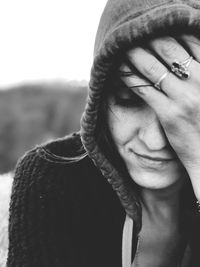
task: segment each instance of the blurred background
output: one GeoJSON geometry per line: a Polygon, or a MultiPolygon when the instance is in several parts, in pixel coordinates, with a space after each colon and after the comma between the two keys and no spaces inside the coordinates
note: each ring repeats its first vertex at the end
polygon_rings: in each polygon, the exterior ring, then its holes
{"type": "Polygon", "coordinates": [[[93,55],[93,49],[96,32],[100,17],[107,0],[100,0],[96,1],[90,0],[81,1],[61,0],[8,0],[6,1],[0,1],[0,36],[1,40],[0,45],[0,174],[6,173],[12,171],[16,164],[18,158],[35,145],[48,140],[66,135],[71,132],[79,129],[79,121],[84,108],[87,95],[87,85],[89,78],[93,55]]]}
{"type": "Polygon", "coordinates": [[[66,135],[71,132],[79,130],[80,126],[79,121],[84,108],[87,95],[87,89],[92,61],[95,36],[100,17],[107,0],[79,0],[75,1],[67,0],[7,0],[0,2],[0,124],[0,267],[5,265],[8,242],[7,235],[9,199],[11,190],[13,173],[17,160],[28,150],[38,144],[66,135]]]}

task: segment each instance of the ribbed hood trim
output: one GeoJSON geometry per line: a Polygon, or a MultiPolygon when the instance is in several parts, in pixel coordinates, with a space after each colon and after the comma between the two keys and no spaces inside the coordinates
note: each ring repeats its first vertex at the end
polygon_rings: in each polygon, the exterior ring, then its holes
{"type": "Polygon", "coordinates": [[[180,28],[200,30],[200,5],[191,0],[191,6],[184,4],[179,4],[180,0],[177,4],[167,4],[150,9],[142,14],[135,14],[131,17],[122,19],[116,26],[116,27],[101,37],[101,44],[95,44],[94,60],[91,72],[91,77],[89,85],[89,93],[87,105],[83,114],[81,121],[81,140],[89,156],[90,156],[94,163],[101,171],[116,192],[127,214],[135,221],[137,230],[138,232],[141,228],[141,207],[139,201],[133,188],[128,185],[120,174],[106,158],[98,146],[94,136],[97,120],[97,116],[100,102],[101,94],[106,82],[107,76],[112,66],[113,59],[120,50],[121,49],[135,44],[137,40],[139,40],[145,37],[152,37],[154,34],[163,30],[169,29],[169,32],[180,28]]]}

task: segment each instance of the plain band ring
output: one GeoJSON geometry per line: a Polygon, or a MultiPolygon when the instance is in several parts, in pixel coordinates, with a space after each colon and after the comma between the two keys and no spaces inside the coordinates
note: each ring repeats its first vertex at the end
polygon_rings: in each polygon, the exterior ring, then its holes
{"type": "Polygon", "coordinates": [[[166,71],[159,79],[154,85],[154,87],[155,87],[159,90],[161,90],[161,82],[166,78],[169,73],[169,71],[166,71]]]}

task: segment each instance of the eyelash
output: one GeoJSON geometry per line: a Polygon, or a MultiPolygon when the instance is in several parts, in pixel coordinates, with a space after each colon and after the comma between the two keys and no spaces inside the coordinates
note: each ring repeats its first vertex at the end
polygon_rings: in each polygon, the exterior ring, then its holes
{"type": "Polygon", "coordinates": [[[132,97],[128,98],[122,98],[118,96],[115,96],[115,104],[123,107],[141,107],[145,105],[145,104],[144,100],[137,96],[132,97]]]}

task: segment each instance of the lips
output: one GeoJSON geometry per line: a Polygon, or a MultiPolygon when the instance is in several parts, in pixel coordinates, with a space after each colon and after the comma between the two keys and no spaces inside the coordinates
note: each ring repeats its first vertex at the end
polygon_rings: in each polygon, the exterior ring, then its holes
{"type": "Polygon", "coordinates": [[[170,158],[156,157],[151,157],[147,155],[139,154],[135,153],[137,156],[151,160],[156,161],[171,161],[175,159],[176,158],[170,158]]]}

